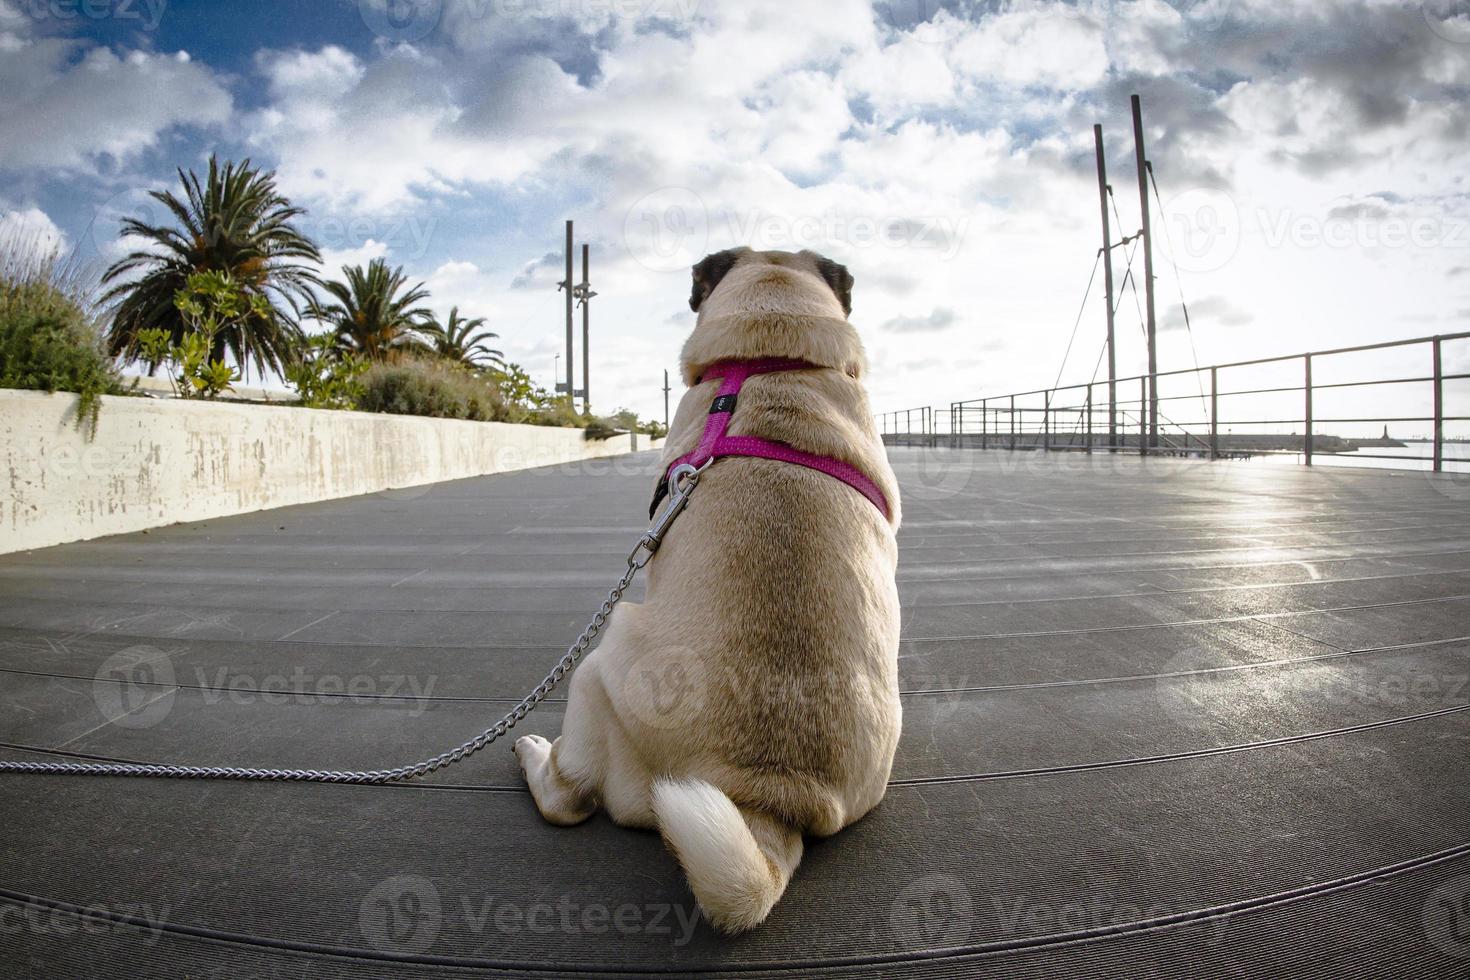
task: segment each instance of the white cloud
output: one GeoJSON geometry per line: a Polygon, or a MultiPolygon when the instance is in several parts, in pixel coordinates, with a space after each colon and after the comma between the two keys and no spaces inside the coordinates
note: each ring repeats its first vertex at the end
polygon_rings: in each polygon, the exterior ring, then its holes
{"type": "Polygon", "coordinates": [[[354,248],[332,249],[323,249],[321,263],[322,274],[330,278],[339,277],[344,266],[366,266],[374,260],[388,257],[391,248],[385,243],[369,238],[360,246],[354,248]]]}
{"type": "MultiPolygon", "coordinates": [[[[1467,265],[1448,232],[1470,209],[1460,174],[1470,170],[1470,113],[1460,91],[1470,80],[1470,58],[1426,25],[1417,0],[1175,0],[971,3],[913,22],[933,4],[769,0],[724,4],[642,0],[624,4],[445,3],[441,18],[355,54],[337,46],[260,53],[254,66],[265,104],[229,127],[277,171],[285,193],[351,231],[322,237],[332,266],[384,255],[430,285],[435,310],[490,316],[510,355],[543,372],[561,343],[561,219],[571,216],[594,251],[594,391],[627,393],[646,410],[687,326],[687,266],[706,251],[739,244],[820,250],[849,265],[857,279],[854,320],[869,346],[876,403],[906,403],[1051,382],[1098,243],[1091,123],[1106,125],[1122,234],[1138,227],[1127,95],[1143,93],[1150,153],[1165,198],[1158,224],[1177,244],[1209,212],[1231,218],[1239,241],[1219,263],[1185,261],[1177,278],[1164,249],[1157,264],[1165,326],[1176,323],[1177,288],[1189,297],[1201,359],[1278,350],[1288,324],[1293,348],[1381,338],[1387,325],[1464,306],[1446,271],[1467,265]],[[1432,248],[1300,245],[1292,229],[1348,220],[1340,208],[1380,201],[1384,215],[1359,206],[1354,222],[1437,220],[1442,238],[1432,248]],[[1223,201],[1223,209],[1184,208],[1193,200],[1223,201]],[[978,327],[938,332],[938,319],[978,327]],[[467,229],[466,214],[485,215],[485,226],[467,229]]],[[[144,146],[168,125],[115,111],[78,151],[66,135],[43,150],[85,160],[108,146],[144,146]]],[[[24,100],[65,108],[58,93],[89,68],[39,61],[42,41],[18,40],[45,85],[18,88],[24,100]]],[[[163,56],[93,55],[120,79],[203,68],[163,56]]],[[[1094,294],[1067,371],[1092,371],[1100,340],[1101,308],[1094,294]]],[[[1121,297],[1120,364],[1126,375],[1143,360],[1130,296],[1121,297]]],[[[1182,330],[1161,336],[1163,362],[1179,367],[1192,357],[1182,330]]],[[[168,120],[196,108],[175,93],[141,107],[168,120]]],[[[16,112],[0,108],[0,135],[16,112]]]]}
{"type": "Polygon", "coordinates": [[[90,47],[59,37],[20,38],[12,34],[0,64],[0,90],[6,93],[0,104],[0,168],[59,168],[87,171],[104,153],[123,162],[155,144],[162,133],[180,125],[210,125],[224,122],[231,114],[231,98],[207,67],[194,63],[185,52],[166,54],[131,51],[120,56],[105,47],[90,47]]]}
{"type": "Polygon", "coordinates": [[[31,208],[7,210],[0,214],[0,244],[11,249],[18,247],[37,257],[57,256],[68,248],[67,237],[45,212],[37,208],[31,208]]]}

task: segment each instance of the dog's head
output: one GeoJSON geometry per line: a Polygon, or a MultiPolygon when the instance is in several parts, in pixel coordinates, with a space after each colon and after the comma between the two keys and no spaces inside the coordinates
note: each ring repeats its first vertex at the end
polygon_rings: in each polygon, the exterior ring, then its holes
{"type": "Polygon", "coordinates": [[[853,277],[843,265],[806,249],[797,253],[739,248],[710,254],[693,267],[690,307],[699,315],[695,330],[684,347],[683,368],[687,384],[709,363],[732,358],[791,357],[842,370],[856,378],[863,371],[864,357],[856,332],[847,321],[852,305],[853,277]]]}
{"type": "Polygon", "coordinates": [[[845,266],[808,250],[795,253],[776,251],[759,252],[743,247],[710,254],[693,267],[690,307],[697,314],[709,309],[712,316],[774,312],[832,315],[834,300],[844,318],[850,314],[853,278],[845,266]]]}

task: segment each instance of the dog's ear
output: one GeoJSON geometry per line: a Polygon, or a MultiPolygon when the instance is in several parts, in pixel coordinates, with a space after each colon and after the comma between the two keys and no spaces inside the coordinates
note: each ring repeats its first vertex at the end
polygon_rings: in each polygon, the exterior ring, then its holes
{"type": "Polygon", "coordinates": [[[817,258],[817,271],[827,283],[841,304],[845,315],[851,315],[851,291],[854,284],[854,279],[845,266],[824,257],[817,258]]]}
{"type": "Polygon", "coordinates": [[[692,291],[689,303],[691,310],[697,313],[704,302],[738,261],[739,251],[732,249],[709,254],[692,268],[692,291]]]}

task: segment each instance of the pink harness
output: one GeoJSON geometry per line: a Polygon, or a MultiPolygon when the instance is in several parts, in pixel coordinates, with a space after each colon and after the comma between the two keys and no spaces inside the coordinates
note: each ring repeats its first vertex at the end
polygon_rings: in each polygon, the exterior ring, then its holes
{"type": "Polygon", "coordinates": [[[674,461],[660,481],[650,508],[650,519],[654,516],[661,501],[668,493],[670,472],[684,464],[699,467],[717,458],[732,456],[756,457],[777,460],[802,466],[821,472],[848,484],[872,502],[885,517],[891,519],[888,501],[879,487],[866,475],[854,466],[835,458],[808,453],[783,443],[756,437],[725,435],[745,380],[755,375],[788,371],[817,369],[817,365],[805,361],[781,358],[766,358],[754,360],[728,361],[711,366],[699,380],[722,378],[722,383],[712,404],[702,438],[696,449],[674,461]]]}

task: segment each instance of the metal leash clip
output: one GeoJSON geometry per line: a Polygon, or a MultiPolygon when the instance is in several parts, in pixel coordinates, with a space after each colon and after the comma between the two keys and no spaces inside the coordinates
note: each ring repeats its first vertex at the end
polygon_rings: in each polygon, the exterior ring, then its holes
{"type": "Polygon", "coordinates": [[[658,549],[668,530],[687,504],[700,476],[714,461],[713,456],[698,467],[685,463],[674,467],[669,474],[669,499],[665,508],[652,525],[640,538],[626,560],[631,568],[641,569],[649,562],[658,549]]]}

